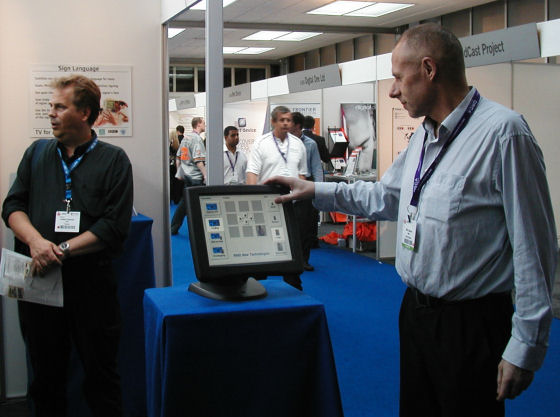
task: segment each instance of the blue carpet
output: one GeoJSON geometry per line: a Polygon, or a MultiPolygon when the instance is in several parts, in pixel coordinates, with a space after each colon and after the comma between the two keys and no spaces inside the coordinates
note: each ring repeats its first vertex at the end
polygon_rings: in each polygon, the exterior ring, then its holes
{"type": "MultiPolygon", "coordinates": [[[[315,272],[306,272],[301,276],[305,293],[320,301],[325,305],[338,376],[345,417],[398,417],[399,365],[398,314],[401,298],[405,288],[393,267],[375,260],[332,247],[323,246],[312,251],[310,262],[315,268],[315,272]]],[[[560,374],[560,321],[554,318],[550,340],[550,346],[543,368],[536,373],[535,380],[528,390],[515,400],[506,402],[507,417],[549,417],[560,416],[560,398],[557,379],[560,374]]],[[[173,273],[174,285],[185,286],[196,280],[192,263],[187,227],[183,225],[178,235],[172,237],[173,273]]]]}

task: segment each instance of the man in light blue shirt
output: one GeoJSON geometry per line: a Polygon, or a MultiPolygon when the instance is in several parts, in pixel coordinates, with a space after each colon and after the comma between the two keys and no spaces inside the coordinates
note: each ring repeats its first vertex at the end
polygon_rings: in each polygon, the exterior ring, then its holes
{"type": "Polygon", "coordinates": [[[395,79],[390,92],[391,97],[398,99],[412,117],[426,117],[411,139],[408,148],[402,152],[378,183],[359,182],[352,184],[321,183],[317,184],[277,178],[271,180],[289,185],[294,191],[278,200],[315,198],[315,206],[326,211],[340,211],[379,220],[398,220],[396,269],[408,287],[403,298],[399,320],[401,359],[400,416],[504,416],[504,398],[514,398],[529,386],[546,353],[552,317],[550,291],[557,260],[556,230],[541,150],[522,116],[480,96],[477,90],[467,85],[461,44],[453,34],[435,24],[424,24],[413,27],[403,34],[392,53],[392,69],[395,79]],[[509,295],[515,286],[515,313],[509,295]]]}
{"type": "MultiPolygon", "coordinates": [[[[298,221],[301,238],[304,266],[304,270],[309,271],[313,271],[314,267],[309,263],[310,253],[313,244],[317,239],[317,233],[318,213],[310,201],[301,201],[301,210],[297,213],[300,217],[298,221]]],[[[302,129],[303,129],[304,117],[300,112],[292,112],[292,125],[290,133],[303,141],[306,150],[308,174],[305,178],[310,181],[323,181],[323,171],[318,147],[316,142],[303,134],[302,129]]]]}

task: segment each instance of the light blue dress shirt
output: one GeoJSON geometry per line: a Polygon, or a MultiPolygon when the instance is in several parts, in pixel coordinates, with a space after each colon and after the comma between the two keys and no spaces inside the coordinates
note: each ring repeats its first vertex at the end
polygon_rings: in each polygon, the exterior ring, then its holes
{"type": "Polygon", "coordinates": [[[545,356],[552,316],[550,291],[557,259],[557,237],[542,153],[523,117],[507,108],[483,98],[466,126],[451,145],[420,194],[417,218],[416,247],[413,252],[401,246],[404,221],[411,198],[414,177],[423,145],[426,149],[421,173],[430,166],[462,115],[475,92],[473,87],[462,102],[441,124],[438,137],[434,137],[434,123],[427,118],[413,135],[407,149],[401,153],[378,183],[360,182],[350,185],[343,183],[316,183],[314,206],[323,211],[339,211],[378,220],[397,220],[396,268],[405,283],[428,295],[451,300],[478,298],[490,293],[508,291],[516,287],[516,310],[514,314],[512,335],[503,355],[504,359],[524,369],[535,370],[540,367],[545,356]],[[429,134],[424,146],[425,132],[429,134]]]}
{"type": "Polygon", "coordinates": [[[301,138],[306,149],[307,159],[307,164],[309,175],[313,177],[313,181],[323,181],[323,170],[317,144],[314,140],[304,135],[303,134],[301,138]]]}

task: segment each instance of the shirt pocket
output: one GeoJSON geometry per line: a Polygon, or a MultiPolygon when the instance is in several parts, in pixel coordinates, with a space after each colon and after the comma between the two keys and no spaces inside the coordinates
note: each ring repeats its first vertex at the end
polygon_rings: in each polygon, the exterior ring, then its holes
{"type": "Polygon", "coordinates": [[[103,214],[106,203],[106,199],[108,194],[108,190],[106,190],[101,187],[97,186],[93,186],[90,184],[83,184],[81,188],[81,199],[84,207],[83,210],[86,214],[93,218],[98,218],[103,214]]]}
{"type": "Polygon", "coordinates": [[[457,214],[461,206],[463,195],[463,191],[465,184],[465,177],[459,175],[447,173],[443,173],[435,174],[434,174],[427,183],[423,191],[423,195],[421,198],[421,211],[424,217],[439,220],[444,222],[450,219],[457,214]]]}

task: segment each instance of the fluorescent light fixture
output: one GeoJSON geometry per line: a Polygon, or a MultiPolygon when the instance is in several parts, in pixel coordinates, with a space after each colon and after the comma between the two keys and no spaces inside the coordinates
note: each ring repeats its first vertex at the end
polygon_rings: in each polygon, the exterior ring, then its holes
{"type": "Polygon", "coordinates": [[[322,32],[292,32],[287,34],[274,39],[274,40],[279,41],[300,41],[314,37],[322,34],[322,32]]]}
{"type": "Polygon", "coordinates": [[[377,17],[410,7],[415,4],[389,3],[377,3],[370,6],[345,14],[348,16],[375,17],[377,17]]]}
{"type": "MultiPolygon", "coordinates": [[[[190,10],[206,10],[206,0],[201,0],[200,2],[190,8],[190,10]]],[[[223,0],[223,7],[225,8],[237,0],[223,0]]]]}
{"type": "Polygon", "coordinates": [[[335,15],[340,16],[371,5],[373,2],[357,1],[353,1],[339,0],[341,1],[336,1],[308,12],[308,14],[335,15]]]}
{"type": "Polygon", "coordinates": [[[168,38],[172,38],[185,30],[185,28],[168,28],[168,38]]]}
{"type": "Polygon", "coordinates": [[[223,47],[223,54],[233,54],[238,52],[244,49],[246,49],[246,47],[223,47]]]}
{"type": "Polygon", "coordinates": [[[242,50],[238,52],[235,53],[237,54],[260,54],[274,49],[276,48],[265,48],[249,47],[247,48],[242,50]]]}
{"type": "Polygon", "coordinates": [[[243,40],[271,40],[275,39],[279,37],[291,33],[288,31],[260,31],[243,38],[243,40]]]}

